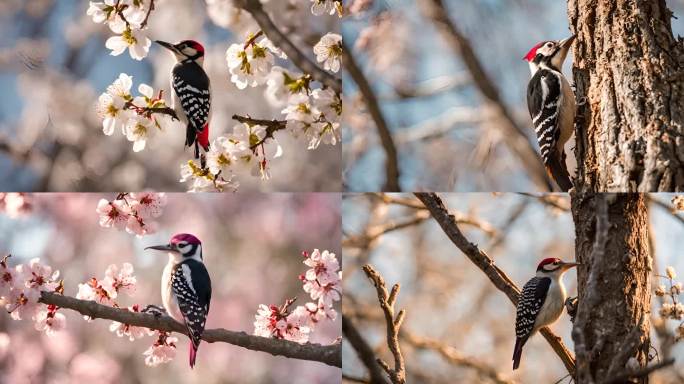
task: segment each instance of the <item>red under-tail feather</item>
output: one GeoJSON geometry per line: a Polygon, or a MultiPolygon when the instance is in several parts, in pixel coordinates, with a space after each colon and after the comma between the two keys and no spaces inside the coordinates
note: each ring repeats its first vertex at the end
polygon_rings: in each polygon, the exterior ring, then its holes
{"type": "Polygon", "coordinates": [[[192,342],[190,342],[189,345],[189,364],[192,370],[193,367],[194,369],[196,358],[197,350],[194,346],[192,342]]]}
{"type": "Polygon", "coordinates": [[[208,123],[206,123],[201,133],[198,133],[196,139],[199,144],[206,150],[208,150],[209,146],[209,127],[208,123]]]}

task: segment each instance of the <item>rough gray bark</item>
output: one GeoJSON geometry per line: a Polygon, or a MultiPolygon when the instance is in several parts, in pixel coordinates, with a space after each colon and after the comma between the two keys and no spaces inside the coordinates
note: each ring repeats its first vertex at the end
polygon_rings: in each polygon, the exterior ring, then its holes
{"type": "Polygon", "coordinates": [[[576,156],[578,160],[578,180],[581,185],[587,185],[594,191],[612,191],[619,192],[684,191],[684,41],[673,37],[671,23],[672,14],[664,0],[568,0],[568,13],[571,31],[577,35],[573,48],[573,72],[578,98],[587,97],[587,104],[577,110],[583,117],[580,121],[577,137],[576,156]]]}
{"type": "MultiPolygon", "coordinates": [[[[648,226],[648,211],[644,194],[598,194],[582,191],[572,192],[572,210],[576,235],[576,258],[582,265],[578,269],[578,282],[579,304],[572,334],[575,344],[577,377],[576,383],[607,383],[636,371],[635,367],[626,368],[627,361],[634,356],[641,368],[648,364],[651,297],[651,280],[652,260],[650,256],[648,226]]],[[[648,376],[636,379],[638,383],[648,383],[648,376]]]]}

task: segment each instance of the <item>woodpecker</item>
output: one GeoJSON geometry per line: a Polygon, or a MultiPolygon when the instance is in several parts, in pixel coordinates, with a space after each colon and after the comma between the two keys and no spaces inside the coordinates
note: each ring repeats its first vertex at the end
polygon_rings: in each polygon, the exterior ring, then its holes
{"type": "Polygon", "coordinates": [[[210,304],[211,294],[211,279],[203,262],[201,241],[191,234],[176,234],[171,239],[168,244],[152,246],[144,248],[168,252],[169,260],[164,269],[161,282],[162,298],[163,305],[168,315],[187,327],[190,340],[189,357],[189,363],[191,368],[195,366],[196,355],[205,326],[210,304]]]}
{"type": "Polygon", "coordinates": [[[524,286],[517,305],[516,326],[516,341],[513,356],[513,371],[519,367],[523,347],[529,338],[541,328],[552,324],[559,318],[565,305],[566,291],[562,281],[563,274],[571,268],[579,265],[579,263],[569,262],[564,262],[557,258],[546,258],[538,264],[536,276],[529,280],[524,286]]]}
{"type": "Polygon", "coordinates": [[[574,34],[566,39],[558,41],[543,41],[534,46],[523,59],[528,62],[532,76],[527,89],[527,100],[528,108],[535,130],[540,149],[542,159],[548,172],[558,185],[562,191],[567,191],[573,186],[566,168],[564,146],[573,133],[576,105],[573,91],[568,81],[561,71],[562,65],[575,38],[574,34]]]}
{"type": "Polygon", "coordinates": [[[191,40],[182,41],[176,44],[172,44],[162,41],[156,40],[157,43],[172,52],[177,62],[171,72],[171,87],[173,91],[173,108],[181,122],[186,124],[186,135],[185,146],[189,147],[195,145],[195,158],[199,158],[199,145],[207,152],[209,148],[209,122],[211,114],[211,92],[209,79],[203,68],[204,50],[203,46],[198,42],[191,40]]]}

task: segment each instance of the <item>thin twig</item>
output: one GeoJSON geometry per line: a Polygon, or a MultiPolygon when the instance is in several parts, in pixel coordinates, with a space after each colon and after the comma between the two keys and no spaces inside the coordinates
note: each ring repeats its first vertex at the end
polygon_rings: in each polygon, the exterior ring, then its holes
{"type": "MultiPolygon", "coordinates": [[[[223,342],[235,345],[252,350],[266,352],[273,355],[305,360],[315,361],[338,367],[342,367],[341,344],[324,345],[308,343],[302,344],[291,341],[267,338],[251,335],[244,332],[238,332],[220,328],[205,330],[202,335],[202,340],[210,343],[223,342]]],[[[162,331],[175,332],[187,335],[187,327],[166,316],[156,317],[152,314],[133,312],[123,309],[102,305],[92,301],[82,300],[49,292],[42,292],[40,302],[44,304],[51,304],[63,308],[67,308],[94,319],[98,318],[111,320],[126,324],[162,331]]]]}
{"type": "Polygon", "coordinates": [[[404,384],[406,380],[405,365],[399,343],[399,334],[401,326],[405,317],[405,310],[401,309],[395,318],[394,306],[396,302],[400,288],[399,284],[395,284],[392,288],[390,292],[388,292],[383,278],[371,265],[364,265],[362,269],[367,276],[373,283],[375,287],[380,305],[384,313],[387,331],[387,340],[388,346],[394,358],[394,368],[392,368],[383,360],[379,358],[377,360],[378,364],[385,370],[393,384],[404,384]]]}
{"type": "Polygon", "coordinates": [[[460,352],[454,348],[445,344],[439,340],[418,336],[403,328],[400,333],[400,338],[417,349],[426,349],[435,351],[448,361],[453,364],[466,367],[474,370],[483,376],[488,378],[492,381],[499,384],[511,384],[515,382],[506,379],[494,368],[472,358],[465,356],[460,352]]]}
{"type": "Polygon", "coordinates": [[[387,123],[382,112],[374,92],[370,84],[355,60],[348,46],[343,43],[343,57],[346,69],[358,87],[361,94],[366,103],[367,108],[375,124],[386,157],[385,164],[385,183],[383,187],[383,191],[400,192],[398,161],[398,155],[395,143],[387,123]]]}

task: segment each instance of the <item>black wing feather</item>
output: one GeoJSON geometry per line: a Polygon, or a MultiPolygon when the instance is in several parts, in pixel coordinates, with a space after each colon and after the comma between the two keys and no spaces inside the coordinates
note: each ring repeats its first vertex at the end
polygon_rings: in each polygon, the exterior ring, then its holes
{"type": "Polygon", "coordinates": [[[560,99],[562,96],[561,85],[561,81],[558,75],[547,69],[539,69],[528,84],[527,97],[528,109],[533,122],[542,158],[545,164],[548,164],[552,154],[556,149],[558,141],[560,138],[560,130],[558,126],[560,111],[560,99]],[[543,90],[542,83],[547,84],[548,91],[545,97],[543,90]]]}
{"type": "Polygon", "coordinates": [[[203,131],[204,127],[208,120],[211,104],[210,85],[209,78],[199,64],[193,62],[189,63],[179,63],[173,68],[172,75],[172,84],[174,91],[180,100],[181,106],[185,112],[188,120],[186,139],[186,145],[189,146],[194,143],[197,134],[203,131]]]}
{"type": "Polygon", "coordinates": [[[177,265],[174,271],[172,283],[172,288],[190,334],[190,338],[195,348],[199,345],[209,309],[211,297],[211,284],[209,275],[203,264],[195,260],[187,260],[177,265]],[[183,265],[187,265],[190,268],[194,291],[189,285],[183,275],[183,265]],[[205,282],[207,283],[197,284],[199,282],[205,282]]]}
{"type": "Polygon", "coordinates": [[[534,277],[527,282],[524,286],[517,305],[516,312],[516,337],[526,340],[531,335],[537,315],[545,302],[546,294],[551,283],[551,279],[547,277],[534,277]]]}

